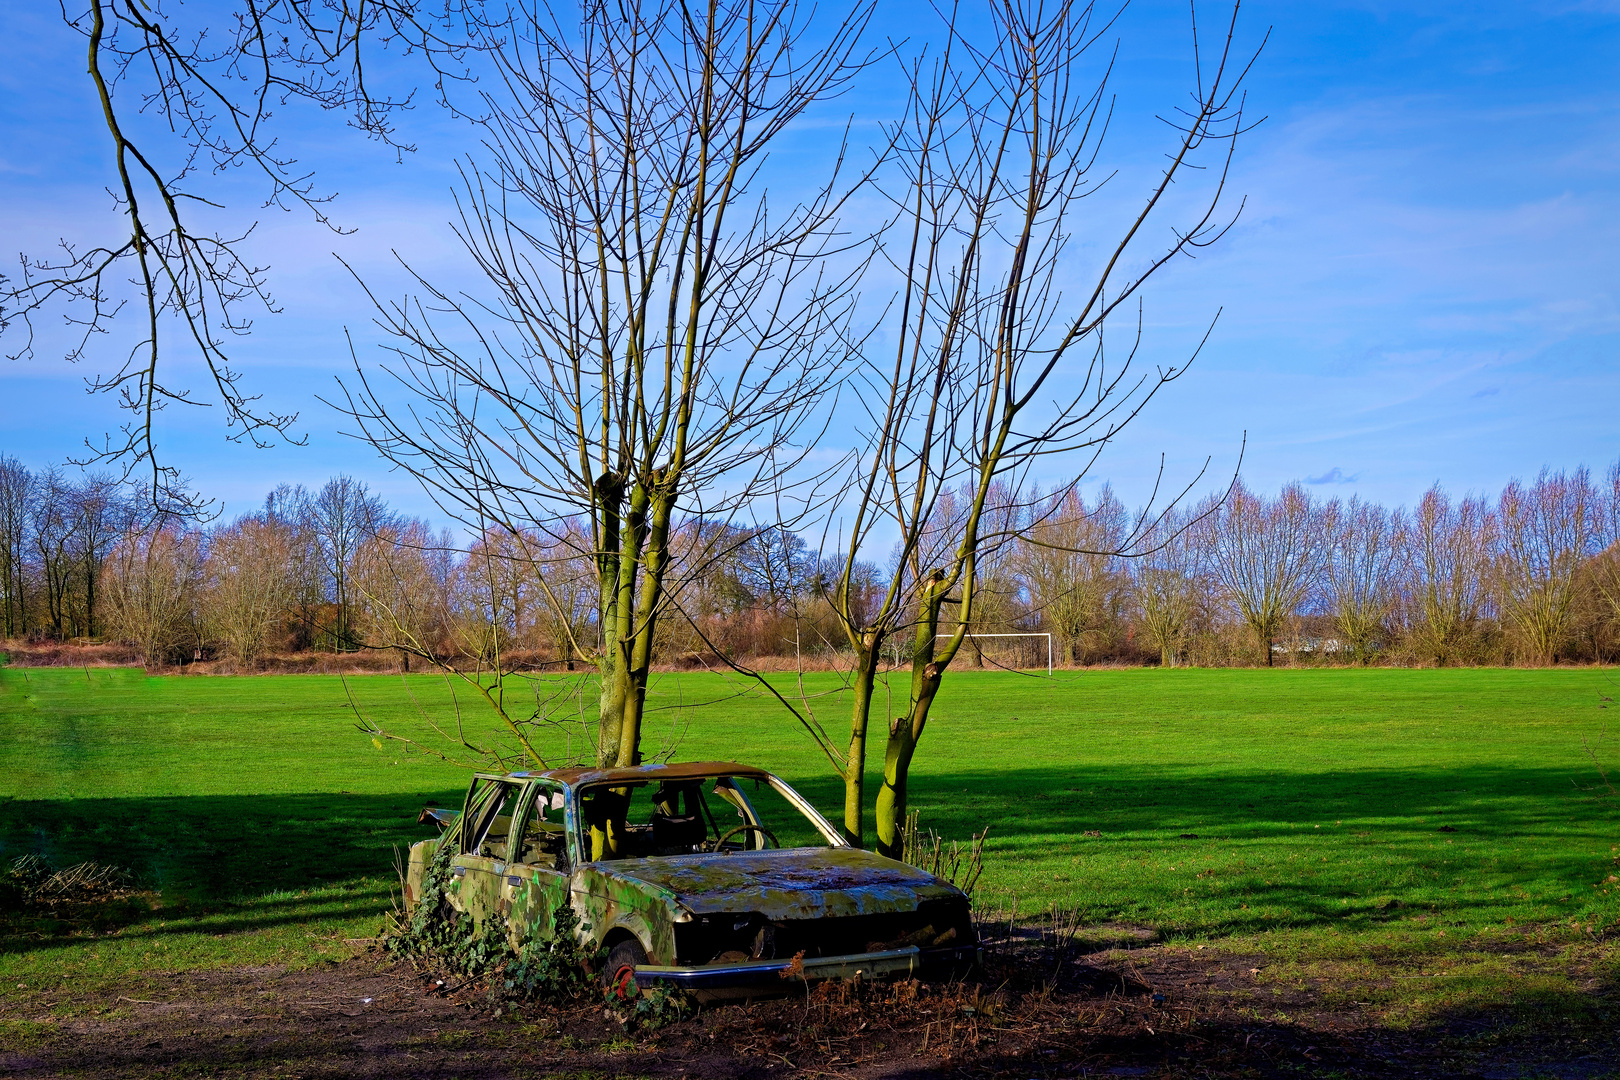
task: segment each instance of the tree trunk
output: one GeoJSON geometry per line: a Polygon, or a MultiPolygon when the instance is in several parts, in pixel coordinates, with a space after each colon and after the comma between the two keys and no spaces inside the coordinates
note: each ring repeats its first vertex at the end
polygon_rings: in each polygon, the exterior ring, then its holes
{"type": "Polygon", "coordinates": [[[874,814],[877,833],[876,852],[889,858],[900,859],[903,853],[903,828],[906,816],[909,768],[940,683],[940,677],[930,662],[925,668],[914,672],[913,700],[907,713],[891,721],[885,756],[884,777],[875,802],[874,814]]]}
{"type": "Polygon", "coordinates": [[[843,834],[846,841],[858,848],[864,846],[864,799],[867,737],[876,670],[880,659],[882,640],[877,635],[863,635],[863,645],[857,650],[850,739],[843,776],[845,792],[843,834]]]}
{"type": "MultiPolygon", "coordinates": [[[[940,683],[942,669],[935,657],[939,611],[945,595],[955,580],[946,581],[943,573],[935,570],[930,586],[922,596],[914,646],[909,704],[905,714],[890,719],[885,753],[884,776],[875,801],[874,814],[878,854],[899,860],[903,851],[903,830],[907,809],[907,789],[910,765],[940,683]]],[[[965,573],[963,614],[970,614],[973,571],[970,558],[965,573]]]]}

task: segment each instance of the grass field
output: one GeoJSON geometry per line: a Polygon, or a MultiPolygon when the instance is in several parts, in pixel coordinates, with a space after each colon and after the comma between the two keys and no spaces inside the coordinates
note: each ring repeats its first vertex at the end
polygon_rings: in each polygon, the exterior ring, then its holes
{"type": "MultiPolygon", "coordinates": [[[[1054,680],[975,671],[951,675],[915,765],[912,799],[925,825],[957,839],[989,826],[982,905],[1074,909],[1100,939],[1127,926],[1265,957],[1275,979],[1314,981],[1327,993],[1362,994],[1396,1022],[1475,1001],[1507,999],[1579,1012],[1595,979],[1620,983],[1612,938],[1620,923],[1620,800],[1606,786],[1598,766],[1620,787],[1620,739],[1614,673],[1592,670],[1120,670],[1059,673],[1054,680]],[[1548,962],[1528,969],[1507,940],[1531,943],[1548,962]],[[1373,979],[1396,969],[1415,973],[1409,982],[1373,979]]],[[[413,818],[423,803],[458,799],[466,773],[459,765],[376,746],[353,726],[357,714],[426,736],[418,706],[442,718],[453,712],[445,684],[430,677],[323,677],[151,678],[130,669],[0,669],[0,859],[32,851],[62,866],[87,858],[128,866],[160,893],[161,905],[102,927],[9,924],[0,952],[0,995],[62,979],[119,982],[142,972],[253,963],[307,964],[352,953],[376,931],[394,883],[392,848],[425,835],[413,818]]],[[[810,740],[773,704],[716,675],[662,675],[649,745],[674,744],[678,758],[739,758],[777,770],[836,818],[840,792],[810,740]]],[[[815,705],[831,730],[847,722],[831,695],[815,705]]],[[[464,698],[464,715],[487,726],[464,698]]]]}

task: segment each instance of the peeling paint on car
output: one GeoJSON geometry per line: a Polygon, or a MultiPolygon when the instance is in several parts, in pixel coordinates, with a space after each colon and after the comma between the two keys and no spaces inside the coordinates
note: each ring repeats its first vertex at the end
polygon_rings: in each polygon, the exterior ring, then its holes
{"type": "Polygon", "coordinates": [[[959,896],[957,889],[916,868],[855,848],[834,849],[793,849],[622,860],[606,865],[605,872],[666,893],[691,912],[754,911],[774,920],[840,917],[913,910],[922,898],[959,896]]]}

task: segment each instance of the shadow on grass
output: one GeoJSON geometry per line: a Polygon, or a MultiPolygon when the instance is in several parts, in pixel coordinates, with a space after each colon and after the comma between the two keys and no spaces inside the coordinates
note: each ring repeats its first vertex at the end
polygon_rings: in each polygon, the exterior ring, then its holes
{"type": "MultiPolygon", "coordinates": [[[[1358,929],[1381,922],[1414,921],[1424,914],[1474,925],[1597,912],[1620,916],[1620,858],[1620,803],[1578,769],[1476,767],[1267,773],[1140,766],[922,772],[913,783],[910,802],[924,826],[959,841],[989,826],[985,883],[1032,898],[1031,912],[1055,905],[1080,907],[1089,922],[1116,919],[1199,933],[1227,934],[1312,925],[1358,929]]],[[[820,806],[835,805],[842,792],[832,784],[813,777],[798,786],[820,806]]]]}
{"type": "Polygon", "coordinates": [[[392,848],[433,834],[430,828],[414,823],[417,813],[426,802],[459,801],[460,793],[427,792],[390,795],[305,794],[44,800],[13,799],[0,802],[0,859],[32,852],[61,867],[89,859],[122,866],[169,899],[201,904],[236,900],[275,891],[299,890],[392,872],[392,848]]]}
{"type": "Polygon", "coordinates": [[[415,824],[421,805],[459,799],[458,793],[426,792],[379,796],[333,794],[213,796],[0,801],[0,863],[30,852],[61,868],[87,860],[117,865],[134,873],[138,887],[158,893],[158,907],[149,911],[126,903],[97,914],[92,906],[83,917],[54,918],[48,913],[11,920],[8,951],[30,951],[89,926],[116,924],[144,934],[233,933],[345,915],[355,903],[386,910],[395,879],[394,850],[434,834],[431,827],[415,824]]]}
{"type": "MultiPolygon", "coordinates": [[[[959,840],[989,825],[987,884],[1021,891],[1033,913],[1058,902],[1080,907],[1086,920],[1135,922],[1194,933],[1227,934],[1291,927],[1330,926],[1354,931],[1388,921],[1462,920],[1469,924],[1586,912],[1602,897],[1620,909],[1620,887],[1603,881],[1620,855],[1611,849],[1620,821],[1620,801],[1572,783],[1574,770],[1485,767],[1263,773],[1140,766],[921,772],[910,800],[926,826],[959,840]],[[1548,909],[1531,917],[1526,904],[1548,909]]],[[[228,913],[246,925],[318,917],[321,898],[277,895],[348,886],[383,893],[393,879],[394,849],[433,834],[414,820],[423,803],[455,803],[459,791],[383,795],[303,794],[0,801],[0,861],[31,851],[62,867],[88,859],[126,867],[192,919],[228,913]]],[[[818,805],[832,810],[842,792],[824,777],[810,776],[794,783],[818,805]]]]}

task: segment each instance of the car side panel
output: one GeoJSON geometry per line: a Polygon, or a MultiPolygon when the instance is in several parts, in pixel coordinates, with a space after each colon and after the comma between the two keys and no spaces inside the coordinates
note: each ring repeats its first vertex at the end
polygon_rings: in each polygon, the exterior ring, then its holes
{"type": "Polygon", "coordinates": [[[552,914],[559,907],[570,902],[569,878],[555,869],[526,864],[512,864],[507,866],[501,889],[501,908],[509,922],[509,938],[514,950],[520,949],[526,940],[544,940],[553,936],[552,914]]]}
{"type": "Polygon", "coordinates": [[[674,921],[678,911],[672,894],[657,887],[623,879],[601,871],[593,864],[586,863],[575,872],[573,886],[574,905],[583,925],[589,924],[589,940],[601,942],[616,930],[622,929],[634,934],[647,952],[650,961],[662,964],[675,963],[674,921]]]}
{"type": "Polygon", "coordinates": [[[428,863],[433,859],[440,842],[439,837],[414,843],[410,849],[403,889],[406,911],[412,910],[421,897],[428,863]]]}
{"type": "Polygon", "coordinates": [[[500,913],[501,891],[507,867],[506,861],[487,856],[457,855],[451,859],[450,901],[453,907],[468,915],[480,926],[493,914],[500,913]]]}

